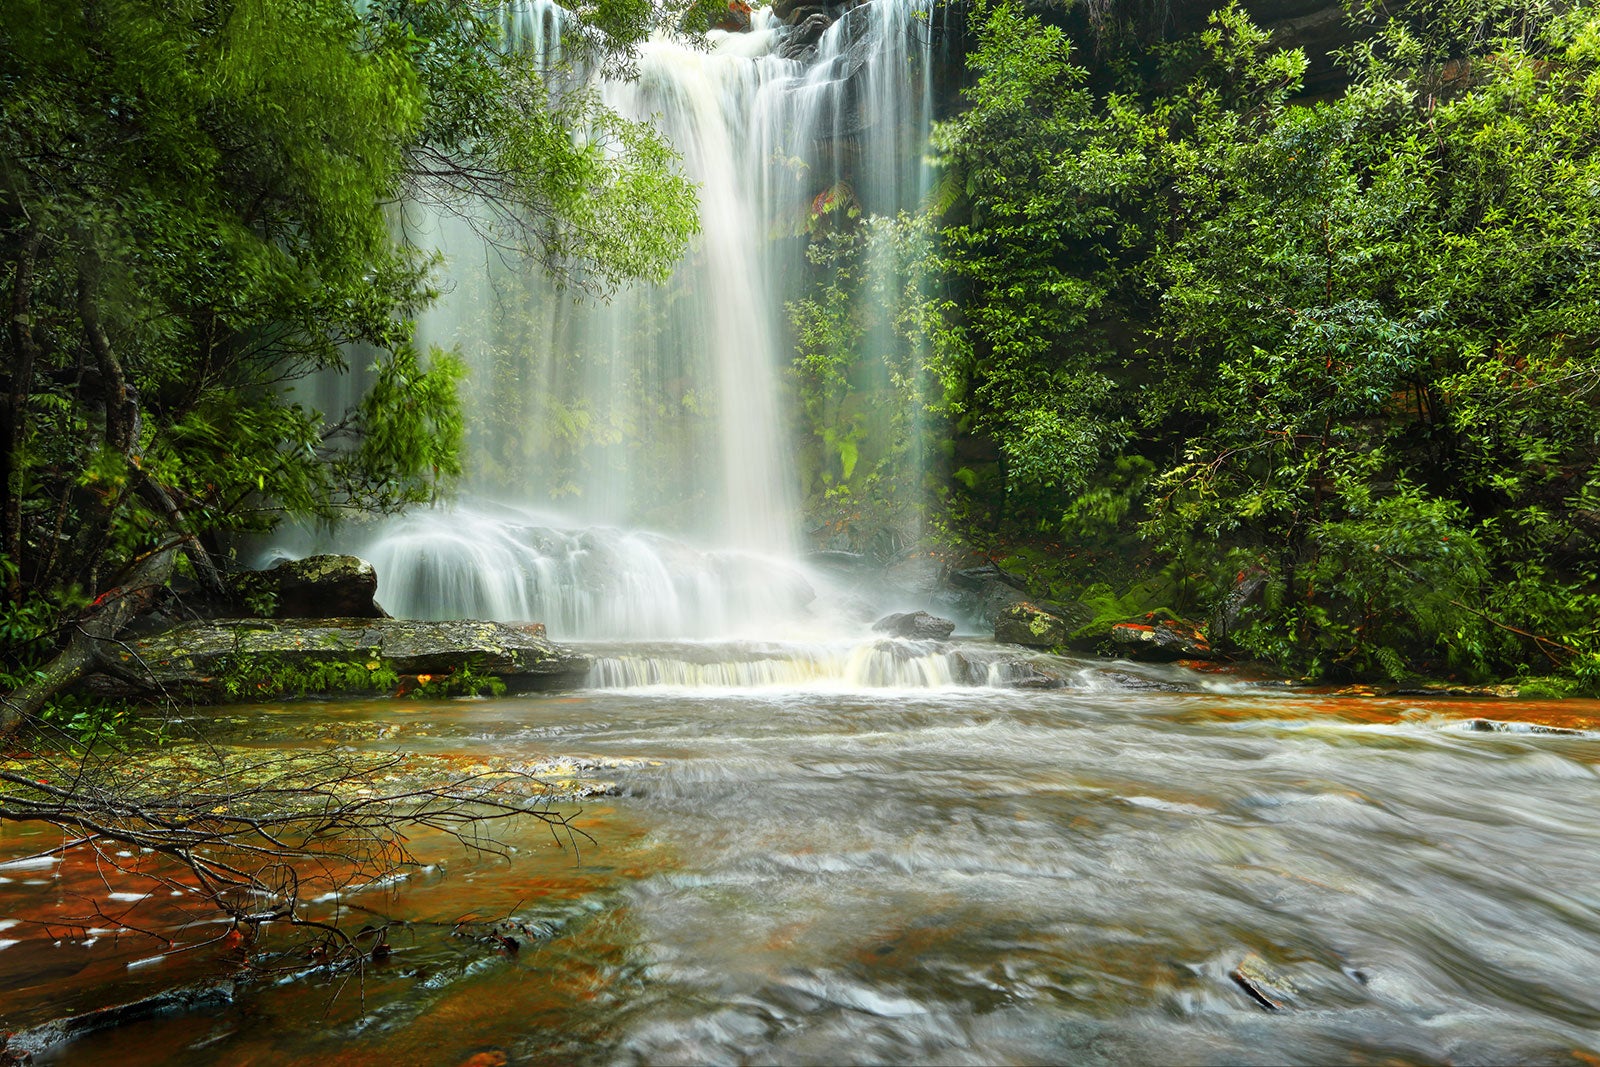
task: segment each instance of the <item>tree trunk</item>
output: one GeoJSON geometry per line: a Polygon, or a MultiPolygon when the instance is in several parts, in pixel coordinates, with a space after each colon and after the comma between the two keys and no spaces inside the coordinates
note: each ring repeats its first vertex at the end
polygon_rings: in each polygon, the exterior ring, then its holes
{"type": "Polygon", "coordinates": [[[183,536],[183,552],[190,562],[197,578],[208,593],[217,598],[225,598],[229,595],[221,574],[202,543],[191,527],[187,518],[168,490],[153,479],[141,468],[138,472],[140,495],[165,516],[174,533],[183,536]]]}
{"type": "Polygon", "coordinates": [[[5,596],[10,602],[17,603],[22,598],[21,496],[22,482],[21,451],[26,435],[27,415],[38,348],[33,334],[31,315],[34,266],[42,235],[37,226],[31,226],[25,236],[15,269],[9,329],[13,359],[11,382],[5,405],[0,411],[0,550],[13,565],[5,574],[5,596]]]}
{"type": "Polygon", "coordinates": [[[139,495],[164,516],[174,532],[186,538],[184,550],[202,584],[215,596],[227,595],[219,571],[190,527],[184,514],[169,492],[141,467],[140,415],[139,393],[127,378],[100,317],[95,298],[98,264],[90,259],[79,272],[78,311],[100,372],[105,393],[104,407],[107,444],[120,452],[128,459],[139,495]]]}
{"type": "Polygon", "coordinates": [[[42,709],[46,702],[100,665],[105,644],[112,642],[127,624],[150,607],[171,576],[176,552],[176,544],[169,544],[150,553],[137,562],[123,583],[109,590],[96,599],[88,614],[74,622],[71,638],[62,650],[43,670],[37,680],[0,697],[0,739],[9,736],[28,718],[42,709]]]}

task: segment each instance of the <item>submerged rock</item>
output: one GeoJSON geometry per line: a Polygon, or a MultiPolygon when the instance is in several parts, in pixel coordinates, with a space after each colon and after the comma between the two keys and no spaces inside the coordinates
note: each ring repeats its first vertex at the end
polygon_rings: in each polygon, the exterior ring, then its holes
{"type": "Polygon", "coordinates": [[[479,621],[426,621],[383,619],[322,619],[305,621],[225,620],[192,624],[123,644],[116,654],[122,678],[96,677],[89,686],[96,691],[135,694],[153,691],[214,701],[254,696],[249,690],[237,691],[240,677],[276,671],[310,678],[305,690],[318,693],[371,692],[376,686],[362,682],[399,675],[445,677],[464,671],[498,679],[513,691],[581,683],[589,668],[590,658],[547,641],[542,624],[521,625],[479,621]]]}
{"type": "Polygon", "coordinates": [[[1229,972],[1229,978],[1266,1011],[1280,1011],[1292,1006],[1298,991],[1291,980],[1274,970],[1258,954],[1250,953],[1229,972]]]}
{"type": "Polygon", "coordinates": [[[873,631],[899,637],[923,640],[948,638],[955,628],[955,622],[920,611],[890,614],[873,623],[873,631]]]}

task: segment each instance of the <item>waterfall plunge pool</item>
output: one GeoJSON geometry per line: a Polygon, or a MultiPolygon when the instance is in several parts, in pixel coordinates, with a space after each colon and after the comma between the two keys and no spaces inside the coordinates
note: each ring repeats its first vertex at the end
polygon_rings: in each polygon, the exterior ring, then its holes
{"type": "MultiPolygon", "coordinates": [[[[585,801],[579,823],[595,838],[578,863],[536,824],[509,830],[510,863],[419,839],[424,861],[442,864],[359,903],[416,925],[393,936],[394,954],[355,982],[254,982],[232,1005],[125,1025],[60,1048],[50,1062],[142,1064],[837,1063],[1596,1062],[1600,999],[1592,973],[1600,952],[1600,704],[1360,699],[1239,693],[775,687],[593,690],[532,698],[426,703],[368,702],[230,707],[216,713],[223,735],[245,743],[417,750],[490,761],[535,761],[562,754],[613,761],[614,795],[585,801]],[[467,916],[512,916],[550,932],[510,954],[448,936],[451,924],[467,916]]],[[[11,1029],[227,967],[221,957],[163,953],[141,937],[84,939],[19,923],[0,931],[0,1012],[11,1029]]],[[[94,872],[0,868],[15,914],[82,912],[94,872]]],[[[36,850],[40,840],[0,836],[6,857],[36,850]]]]}

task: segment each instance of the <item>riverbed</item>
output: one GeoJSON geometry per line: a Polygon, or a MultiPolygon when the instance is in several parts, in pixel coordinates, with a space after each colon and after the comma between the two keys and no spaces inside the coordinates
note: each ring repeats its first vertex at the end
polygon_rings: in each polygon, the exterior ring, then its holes
{"type": "MultiPolygon", "coordinates": [[[[209,713],[221,734],[249,743],[449,754],[524,765],[562,755],[603,763],[610,794],[567,806],[594,842],[559,846],[541,824],[508,830],[509,858],[475,856],[441,840],[414,842],[430,869],[353,899],[361,908],[412,922],[359,980],[298,977],[249,984],[228,1005],[125,1025],[60,1048],[49,1062],[141,1064],[942,1063],[1600,1063],[1600,822],[1600,703],[1354,698],[1196,686],[1193,691],[854,687],[642,688],[447,702],[373,701],[236,706],[209,713]],[[525,931],[514,950],[451,934],[461,920],[514,920],[525,931]]],[[[139,936],[98,937],[18,923],[0,931],[0,1018],[10,1029],[231,968],[225,952],[169,953],[139,936]]],[[[0,869],[8,914],[77,913],[96,888],[95,873],[52,865],[0,869]]],[[[14,834],[0,838],[6,857],[41,845],[14,834]]]]}

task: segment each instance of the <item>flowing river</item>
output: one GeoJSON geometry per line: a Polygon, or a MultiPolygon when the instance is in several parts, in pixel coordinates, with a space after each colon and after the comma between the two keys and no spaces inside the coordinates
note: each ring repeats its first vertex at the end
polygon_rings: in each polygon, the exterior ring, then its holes
{"type": "MultiPolygon", "coordinates": [[[[422,839],[415,844],[435,866],[364,902],[373,911],[413,921],[360,980],[256,981],[228,1005],[125,1025],[62,1047],[50,1062],[142,1064],[933,1063],[1600,1063],[1600,824],[1600,704],[1314,696],[1227,686],[1172,668],[1037,693],[984,686],[893,688],[835,682],[742,687],[596,689],[515,699],[265,705],[218,711],[222,734],[275,744],[412,750],[526,765],[561,755],[616,783],[611,795],[584,801],[579,823],[593,838],[578,858],[535,823],[508,830],[509,862],[422,839]],[[449,935],[467,917],[513,919],[529,932],[515,953],[449,935]]],[[[14,920],[0,938],[0,1018],[14,1028],[226,967],[219,953],[163,953],[146,938],[88,939],[14,920]]],[[[81,911],[95,874],[50,866],[0,868],[19,914],[81,911]]],[[[0,846],[13,857],[42,843],[10,836],[0,846]]]]}

